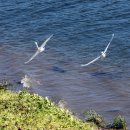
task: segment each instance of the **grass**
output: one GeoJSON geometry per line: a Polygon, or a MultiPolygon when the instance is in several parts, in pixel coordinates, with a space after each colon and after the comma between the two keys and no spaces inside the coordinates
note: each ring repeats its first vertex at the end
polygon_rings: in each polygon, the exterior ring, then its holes
{"type": "Polygon", "coordinates": [[[27,92],[23,91],[18,93],[7,90],[1,89],[0,92],[0,130],[92,130],[93,128],[97,129],[95,125],[85,122],[82,121],[73,116],[68,110],[60,108],[54,103],[47,98],[44,98],[36,94],[31,94],[27,92]]]}

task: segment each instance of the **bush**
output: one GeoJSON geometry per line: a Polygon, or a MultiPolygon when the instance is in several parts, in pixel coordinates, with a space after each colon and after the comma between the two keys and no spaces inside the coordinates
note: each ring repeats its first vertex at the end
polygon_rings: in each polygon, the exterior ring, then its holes
{"type": "Polygon", "coordinates": [[[7,90],[8,86],[12,85],[10,83],[9,84],[7,80],[2,80],[0,83],[0,89],[2,89],[7,90]]]}
{"type": "Polygon", "coordinates": [[[123,117],[120,115],[116,116],[113,120],[113,124],[112,122],[111,127],[113,129],[121,129],[126,130],[127,129],[126,125],[126,121],[125,121],[124,117],[123,117]]]}
{"type": "Polygon", "coordinates": [[[102,116],[98,114],[96,114],[98,113],[93,110],[91,110],[86,113],[87,115],[87,120],[88,122],[92,122],[96,124],[97,126],[101,127],[105,127],[106,125],[104,120],[102,116]]]}

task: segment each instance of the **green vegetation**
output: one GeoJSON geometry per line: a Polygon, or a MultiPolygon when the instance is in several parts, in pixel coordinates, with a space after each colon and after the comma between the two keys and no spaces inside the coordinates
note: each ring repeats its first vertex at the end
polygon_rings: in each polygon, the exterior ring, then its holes
{"type": "Polygon", "coordinates": [[[0,83],[0,89],[8,90],[7,89],[8,87],[13,85],[6,80],[2,80],[0,83]]]}
{"type": "Polygon", "coordinates": [[[98,128],[101,130],[101,127],[103,130],[114,129],[119,129],[126,130],[126,124],[125,120],[122,116],[118,116],[114,118],[113,123],[107,126],[102,116],[98,114],[93,110],[88,111],[87,114],[87,120],[83,121],[77,118],[71,114],[71,112],[66,109],[62,107],[60,107],[54,103],[46,97],[45,98],[40,96],[36,94],[31,94],[27,91],[13,92],[7,89],[8,84],[4,81],[5,82],[0,83],[0,130],[98,130],[98,128]]]}
{"type": "Polygon", "coordinates": [[[62,109],[60,108],[55,104],[47,98],[44,98],[35,94],[31,94],[27,92],[23,91],[18,93],[7,90],[1,89],[0,92],[0,130],[92,130],[93,126],[94,128],[95,126],[89,123],[86,123],[80,120],[73,116],[70,112],[65,109],[62,109]]]}
{"type": "Polygon", "coordinates": [[[91,122],[95,123],[98,127],[102,128],[103,130],[105,129],[109,130],[107,129],[112,130],[127,130],[125,118],[120,115],[119,115],[114,118],[112,123],[111,124],[107,124],[102,116],[97,113],[93,110],[91,110],[86,113],[87,117],[87,121],[86,119],[87,122],[91,122]]]}
{"type": "Polygon", "coordinates": [[[116,116],[113,120],[113,122],[110,126],[110,128],[116,129],[120,129],[127,130],[126,126],[126,122],[124,118],[125,117],[123,117],[120,115],[116,116]]]}
{"type": "Polygon", "coordinates": [[[97,113],[93,110],[91,110],[86,113],[87,117],[87,121],[89,122],[93,122],[98,126],[103,128],[107,125],[106,124],[102,116],[97,113]]]}

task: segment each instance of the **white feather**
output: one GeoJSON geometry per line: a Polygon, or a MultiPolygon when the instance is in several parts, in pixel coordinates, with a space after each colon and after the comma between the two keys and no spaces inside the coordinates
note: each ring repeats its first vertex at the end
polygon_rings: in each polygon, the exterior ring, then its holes
{"type": "Polygon", "coordinates": [[[32,57],[26,62],[24,63],[27,64],[28,63],[36,57],[37,55],[45,50],[45,46],[46,44],[50,39],[53,35],[50,36],[50,37],[46,39],[44,43],[39,47],[38,48],[38,44],[39,43],[35,42],[37,49],[38,49],[32,57]]]}
{"type": "Polygon", "coordinates": [[[86,64],[83,64],[81,65],[82,67],[87,66],[95,62],[102,57],[100,56],[98,57],[86,64]]]}
{"type": "Polygon", "coordinates": [[[50,37],[45,40],[45,41],[41,46],[41,48],[45,47],[46,43],[50,40],[53,35],[50,36],[50,37]]]}
{"type": "Polygon", "coordinates": [[[33,56],[26,62],[24,63],[27,64],[28,63],[36,57],[40,52],[37,50],[33,56]]]}
{"type": "Polygon", "coordinates": [[[105,58],[106,57],[106,53],[108,49],[108,48],[110,45],[110,44],[112,41],[114,37],[114,34],[112,34],[112,37],[110,41],[104,51],[101,52],[101,55],[93,60],[86,64],[83,64],[81,65],[82,67],[87,66],[95,62],[102,57],[105,58]]]}
{"type": "Polygon", "coordinates": [[[112,41],[114,37],[114,34],[112,34],[112,37],[110,41],[104,51],[104,53],[106,53],[108,48],[110,45],[110,44],[112,41]]]}

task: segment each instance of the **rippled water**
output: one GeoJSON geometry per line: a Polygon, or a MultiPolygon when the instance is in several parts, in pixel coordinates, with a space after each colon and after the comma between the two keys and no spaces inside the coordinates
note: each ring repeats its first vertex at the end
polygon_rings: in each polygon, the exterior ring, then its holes
{"type": "MultiPolygon", "coordinates": [[[[41,85],[34,84],[31,90],[44,96],[48,96],[52,99],[57,102],[62,99],[66,101],[69,109],[83,118],[83,114],[86,110],[95,109],[98,113],[103,115],[108,121],[118,114],[122,114],[126,119],[129,129],[130,127],[130,54],[130,1],[126,0],[107,1],[79,0],[66,1],[58,0],[38,1],[34,0],[30,1],[24,0],[21,2],[16,2],[15,0],[9,1],[10,0],[5,1],[1,0],[0,5],[0,47],[6,47],[0,49],[0,80],[7,79],[14,83],[19,82],[24,75],[27,74],[34,79],[39,81],[41,85]],[[47,44],[45,52],[36,57],[33,61],[26,65],[23,63],[28,60],[36,50],[34,42],[37,41],[40,45],[50,34],[54,34],[53,38],[47,44]],[[87,67],[80,67],[81,64],[86,63],[93,59],[100,54],[100,51],[104,50],[111,37],[112,33],[116,34],[108,50],[108,55],[106,59],[97,61],[97,62],[87,67]]],[[[14,84],[18,89],[22,89],[22,85],[14,84]]]]}

